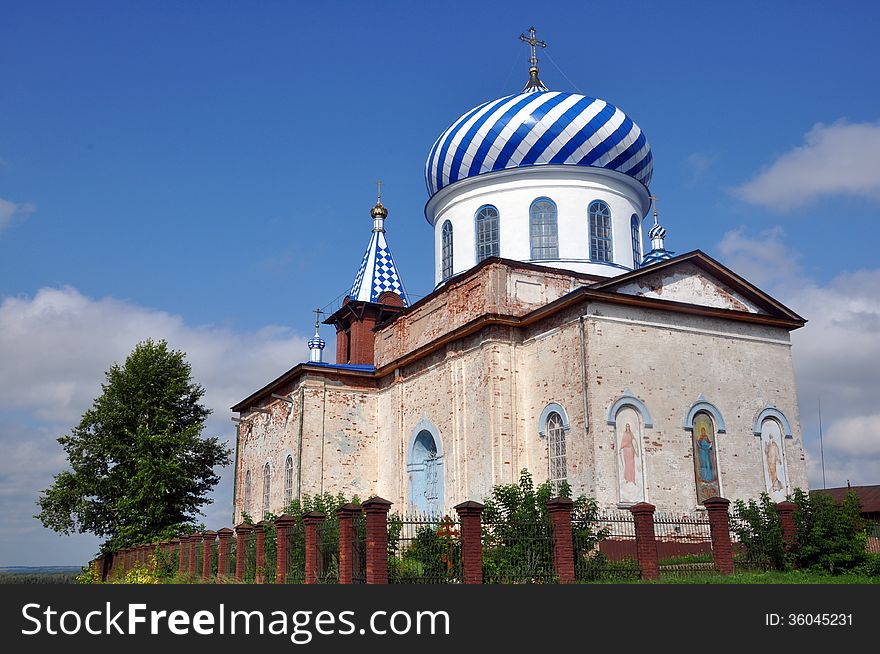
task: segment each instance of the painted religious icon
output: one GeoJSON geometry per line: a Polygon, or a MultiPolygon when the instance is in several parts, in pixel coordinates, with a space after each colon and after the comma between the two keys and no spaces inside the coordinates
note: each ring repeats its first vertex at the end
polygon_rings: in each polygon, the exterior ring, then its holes
{"type": "Polygon", "coordinates": [[[776,420],[767,419],[762,422],[761,429],[761,444],[765,483],[767,492],[775,502],[785,501],[787,487],[784,461],[783,438],[779,424],[776,420]]]}
{"type": "Polygon", "coordinates": [[[619,499],[621,504],[633,504],[644,501],[645,497],[644,489],[643,460],[641,449],[641,426],[639,413],[632,408],[624,406],[616,415],[616,433],[619,499]]]}
{"type": "Polygon", "coordinates": [[[717,462],[715,426],[708,414],[698,412],[693,421],[693,446],[697,496],[697,502],[701,503],[708,498],[720,495],[720,489],[717,462]]]}

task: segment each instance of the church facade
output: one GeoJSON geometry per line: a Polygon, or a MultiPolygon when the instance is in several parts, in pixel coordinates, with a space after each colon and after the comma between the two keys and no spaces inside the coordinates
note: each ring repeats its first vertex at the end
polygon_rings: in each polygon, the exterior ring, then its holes
{"type": "Polygon", "coordinates": [[[522,92],[479,105],[454,122],[432,145],[425,168],[429,200],[424,213],[433,231],[436,289],[429,295],[411,304],[386,239],[387,210],[379,200],[371,212],[374,231],[344,304],[324,322],[336,329],[336,362],[322,361],[323,339],[317,334],[308,342],[312,355],[231,408],[237,413],[235,518],[281,512],[293,498],[320,493],[386,497],[398,511],[447,512],[458,502],[485,499],[495,484],[515,482],[524,468],[539,482],[568,483],[575,495],[587,494],[606,507],[623,507],[647,500],[664,512],[691,513],[708,497],[753,498],[766,491],[779,501],[795,487],[808,488],[789,333],[805,324],[804,319],[702,251],[676,255],[667,250],[655,203],[648,252],[643,251],[643,220],[650,214],[653,159],[645,134],[624,112],[600,99],[548,90],[538,77],[534,32],[526,40],[533,47],[529,80],[522,92]]]}

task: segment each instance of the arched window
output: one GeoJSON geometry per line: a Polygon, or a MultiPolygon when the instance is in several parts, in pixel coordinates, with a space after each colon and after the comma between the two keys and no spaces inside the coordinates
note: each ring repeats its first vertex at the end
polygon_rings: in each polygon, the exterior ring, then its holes
{"type": "Polygon", "coordinates": [[[601,201],[595,201],[589,205],[589,223],[591,260],[599,262],[612,262],[613,258],[612,247],[611,213],[607,204],[601,201]]]}
{"type": "Polygon", "coordinates": [[[264,518],[269,512],[270,490],[270,464],[267,462],[264,467],[263,472],[263,487],[262,510],[262,514],[261,518],[264,518]]]}
{"type": "Polygon", "coordinates": [[[642,257],[642,243],[640,226],[640,222],[637,215],[633,214],[631,218],[631,233],[633,257],[634,262],[633,267],[635,269],[639,268],[642,257]]]}
{"type": "Polygon", "coordinates": [[[476,215],[477,255],[477,263],[491,256],[500,256],[499,231],[499,212],[494,206],[488,205],[479,209],[476,215]]]}
{"type": "Polygon", "coordinates": [[[442,280],[445,280],[452,276],[453,272],[453,229],[450,221],[448,219],[443,225],[441,231],[441,272],[442,280]]]}
{"type": "Polygon", "coordinates": [[[252,486],[251,481],[251,471],[247,469],[245,476],[244,501],[244,512],[250,515],[251,513],[252,486]]]}
{"type": "Polygon", "coordinates": [[[291,455],[288,455],[285,462],[284,493],[284,504],[286,509],[292,501],[293,479],[293,459],[291,455]]]}
{"type": "Polygon", "coordinates": [[[530,207],[530,229],[531,259],[535,260],[552,259],[558,258],[558,230],[557,209],[555,203],[548,198],[537,198],[530,207]]]}
{"type": "Polygon", "coordinates": [[[566,448],[565,430],[563,426],[563,420],[559,413],[553,411],[548,414],[546,422],[546,431],[548,442],[549,478],[554,496],[559,494],[561,484],[567,481],[566,448]]]}

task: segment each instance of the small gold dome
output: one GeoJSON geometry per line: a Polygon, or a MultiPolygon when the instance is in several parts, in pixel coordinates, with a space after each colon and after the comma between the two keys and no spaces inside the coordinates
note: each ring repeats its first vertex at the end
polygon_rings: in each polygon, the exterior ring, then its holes
{"type": "Polygon", "coordinates": [[[380,202],[382,201],[377,201],[376,205],[371,209],[371,216],[375,219],[381,218],[383,219],[387,218],[388,212],[387,208],[380,202]]]}

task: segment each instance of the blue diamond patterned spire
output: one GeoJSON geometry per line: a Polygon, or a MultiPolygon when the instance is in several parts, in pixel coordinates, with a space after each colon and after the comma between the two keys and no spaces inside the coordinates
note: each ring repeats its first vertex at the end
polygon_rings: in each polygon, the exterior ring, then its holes
{"type": "Polygon", "coordinates": [[[385,237],[384,221],[388,211],[379,202],[371,213],[374,220],[374,225],[372,236],[349,294],[351,299],[372,302],[377,302],[380,295],[388,290],[400,296],[403,301],[404,306],[409,306],[409,301],[389,247],[385,237]],[[379,206],[384,211],[376,211],[379,206]]]}

